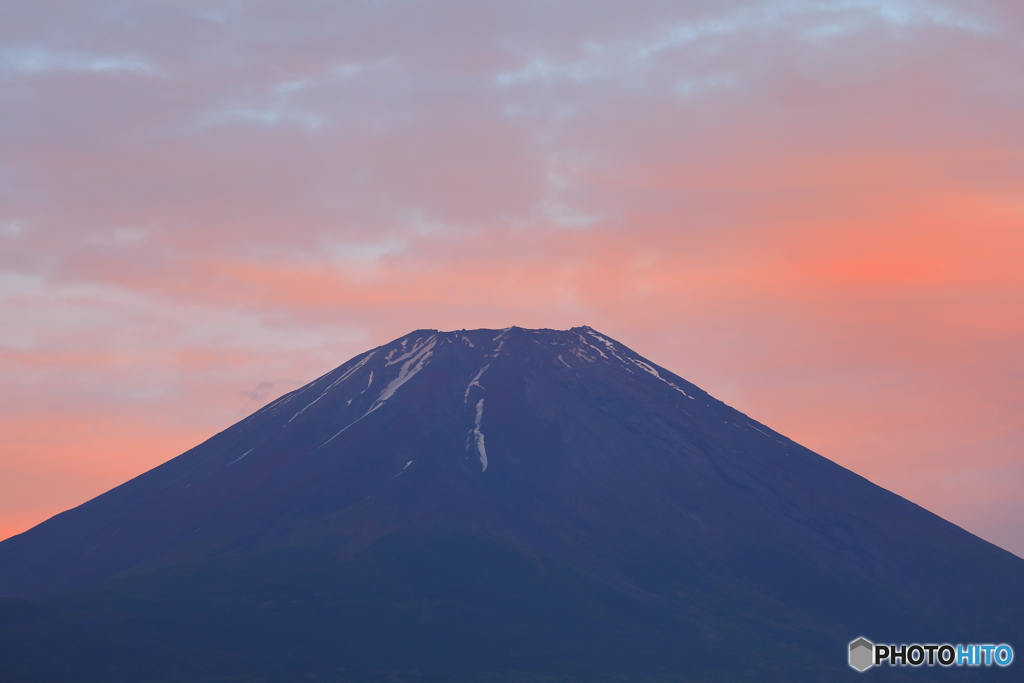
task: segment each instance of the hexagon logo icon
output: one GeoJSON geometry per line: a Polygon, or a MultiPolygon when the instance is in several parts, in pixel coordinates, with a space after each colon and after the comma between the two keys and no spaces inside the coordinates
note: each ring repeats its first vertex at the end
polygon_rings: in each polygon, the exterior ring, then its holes
{"type": "Polygon", "coordinates": [[[861,637],[849,644],[849,665],[861,673],[873,665],[873,650],[874,648],[873,643],[861,637]]]}

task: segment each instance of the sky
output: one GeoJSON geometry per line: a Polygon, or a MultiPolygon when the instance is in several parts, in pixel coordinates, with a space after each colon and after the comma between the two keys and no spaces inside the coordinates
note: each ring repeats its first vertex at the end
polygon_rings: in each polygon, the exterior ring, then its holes
{"type": "Polygon", "coordinates": [[[592,326],[807,447],[1020,556],[1024,556],[1024,5],[1016,0],[414,1],[39,1],[0,3],[0,539],[19,533],[179,454],[278,397],[366,350],[417,329],[592,326]]]}

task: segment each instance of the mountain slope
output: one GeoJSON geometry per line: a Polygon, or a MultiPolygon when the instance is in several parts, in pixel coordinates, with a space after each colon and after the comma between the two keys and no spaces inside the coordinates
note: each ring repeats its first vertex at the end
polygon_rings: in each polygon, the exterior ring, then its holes
{"type": "MultiPolygon", "coordinates": [[[[82,680],[241,680],[243,676],[369,680],[395,676],[412,680],[542,680],[547,676],[688,680],[726,675],[737,680],[808,680],[855,675],[845,664],[845,643],[862,634],[883,642],[1013,642],[1024,622],[1024,562],[788,440],[606,336],[586,327],[567,330],[419,331],[361,355],[158,468],[0,545],[0,594],[29,598],[0,604],[0,634],[10,634],[12,668],[26,681],[71,671],[82,680]]],[[[942,670],[892,673],[941,677],[942,670]]]]}

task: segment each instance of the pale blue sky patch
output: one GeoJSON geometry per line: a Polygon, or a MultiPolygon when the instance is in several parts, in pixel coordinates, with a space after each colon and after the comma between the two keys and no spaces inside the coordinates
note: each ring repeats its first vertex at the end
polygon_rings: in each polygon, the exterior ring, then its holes
{"type": "Polygon", "coordinates": [[[8,238],[14,238],[20,236],[24,230],[24,224],[18,219],[14,219],[0,225],[0,236],[8,238]]]}
{"type": "Polygon", "coordinates": [[[252,125],[269,127],[286,126],[297,126],[312,132],[320,130],[326,123],[327,117],[320,113],[309,112],[288,108],[256,108],[241,106],[237,106],[213,112],[202,117],[200,127],[225,127],[235,125],[252,125]]]}
{"type": "Polygon", "coordinates": [[[680,79],[675,82],[675,88],[679,95],[683,96],[684,98],[693,96],[705,91],[730,88],[738,85],[739,80],[734,74],[717,74],[708,76],[696,78],[688,78],[680,79]]]}
{"type": "Polygon", "coordinates": [[[569,206],[554,201],[546,200],[538,204],[537,214],[544,218],[546,222],[560,228],[580,230],[590,228],[600,222],[601,216],[578,211],[569,206]]]}
{"type": "Polygon", "coordinates": [[[494,76],[494,82],[501,87],[507,87],[534,82],[539,82],[547,84],[557,80],[563,80],[579,83],[585,83],[608,77],[613,72],[606,67],[589,60],[558,64],[550,62],[543,58],[535,58],[522,68],[514,70],[500,72],[494,76]]]}
{"type": "MultiPolygon", "coordinates": [[[[874,16],[889,24],[902,27],[915,26],[919,27],[932,26],[939,26],[958,29],[975,33],[989,33],[996,29],[990,22],[980,17],[962,10],[949,3],[930,0],[845,0],[840,2],[800,2],[782,3],[778,16],[810,16],[847,15],[850,21],[856,21],[857,17],[874,16]]],[[[825,25],[829,25],[835,20],[829,20],[825,25]]]]}
{"type": "Polygon", "coordinates": [[[31,75],[52,72],[84,72],[115,73],[119,72],[150,76],[164,75],[162,71],[149,62],[135,55],[122,55],[118,56],[96,55],[74,52],[53,51],[34,46],[7,48],[3,54],[2,62],[5,71],[31,75]]]}
{"type": "Polygon", "coordinates": [[[136,244],[148,237],[149,231],[139,228],[116,228],[105,232],[93,235],[87,239],[87,243],[105,246],[122,247],[136,244]]]}
{"type": "Polygon", "coordinates": [[[324,238],[319,248],[319,252],[326,257],[335,265],[345,267],[355,265],[364,267],[377,265],[381,258],[400,254],[408,249],[408,240],[394,235],[390,235],[376,241],[360,242],[341,240],[333,238],[324,238]]]}

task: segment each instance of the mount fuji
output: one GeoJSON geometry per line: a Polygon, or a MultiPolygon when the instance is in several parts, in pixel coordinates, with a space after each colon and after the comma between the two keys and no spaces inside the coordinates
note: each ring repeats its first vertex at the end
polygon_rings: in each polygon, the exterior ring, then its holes
{"type": "MultiPolygon", "coordinates": [[[[510,328],[504,330],[418,331],[365,353],[279,399],[178,457],[0,544],[0,614],[0,680],[15,682],[328,681],[505,682],[840,681],[862,676],[847,665],[847,644],[860,636],[889,643],[1024,643],[1024,561],[795,443],[589,326],[560,331],[510,328]]],[[[1018,664],[1003,668],[892,667],[884,675],[894,680],[1013,680],[1018,664]]]]}

